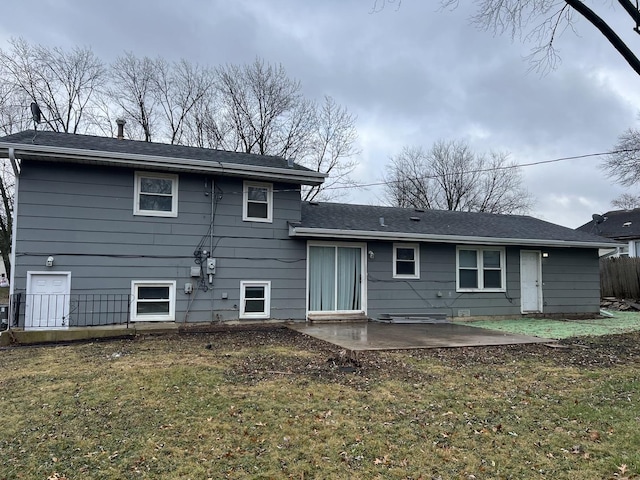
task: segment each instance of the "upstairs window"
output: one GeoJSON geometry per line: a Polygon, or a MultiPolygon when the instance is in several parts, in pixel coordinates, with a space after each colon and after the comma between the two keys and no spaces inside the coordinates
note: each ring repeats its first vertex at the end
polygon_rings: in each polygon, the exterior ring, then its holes
{"type": "Polygon", "coordinates": [[[140,172],[135,172],[135,186],[134,215],[151,216],[176,217],[178,210],[178,176],[165,174],[140,172]]]}
{"type": "Polygon", "coordinates": [[[413,244],[393,244],[393,278],[418,279],[420,275],[419,262],[419,245],[413,244]]]}
{"type": "Polygon", "coordinates": [[[244,182],[243,195],[243,221],[265,222],[272,223],[273,209],[273,185],[268,183],[244,182]]]}
{"type": "Polygon", "coordinates": [[[476,248],[458,247],[457,252],[457,291],[505,291],[505,250],[502,248],[476,248]]]}

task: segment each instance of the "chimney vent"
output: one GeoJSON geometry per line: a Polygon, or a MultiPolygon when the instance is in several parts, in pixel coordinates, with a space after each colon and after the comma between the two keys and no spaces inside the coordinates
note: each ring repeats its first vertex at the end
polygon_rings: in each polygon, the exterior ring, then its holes
{"type": "Polygon", "coordinates": [[[122,140],[124,139],[124,127],[125,123],[126,123],[124,119],[118,118],[120,119],[116,119],[117,129],[117,139],[122,140]]]}

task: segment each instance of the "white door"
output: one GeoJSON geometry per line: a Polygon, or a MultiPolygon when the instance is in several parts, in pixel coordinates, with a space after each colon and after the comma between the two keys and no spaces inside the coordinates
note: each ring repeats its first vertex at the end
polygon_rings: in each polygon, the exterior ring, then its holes
{"type": "Polygon", "coordinates": [[[537,251],[526,251],[524,250],[520,252],[520,269],[521,291],[521,313],[541,313],[543,306],[542,283],[541,252],[537,251]]]}
{"type": "Polygon", "coordinates": [[[25,330],[34,330],[39,329],[44,330],[65,329],[69,327],[70,272],[58,272],[54,273],[44,272],[27,272],[27,287],[25,307],[25,330]]]}

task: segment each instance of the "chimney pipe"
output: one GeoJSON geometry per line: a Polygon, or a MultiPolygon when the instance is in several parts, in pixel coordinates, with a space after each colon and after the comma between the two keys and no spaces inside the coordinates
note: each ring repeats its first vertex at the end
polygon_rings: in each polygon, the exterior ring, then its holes
{"type": "Polygon", "coordinates": [[[117,139],[122,140],[124,139],[124,127],[125,123],[126,123],[124,119],[118,118],[120,119],[116,119],[116,123],[118,128],[117,131],[117,139]]]}

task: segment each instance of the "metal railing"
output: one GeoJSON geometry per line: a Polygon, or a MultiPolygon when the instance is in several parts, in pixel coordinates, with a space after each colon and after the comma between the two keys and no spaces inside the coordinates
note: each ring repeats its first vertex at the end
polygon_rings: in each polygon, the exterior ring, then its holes
{"type": "Polygon", "coordinates": [[[71,327],[81,327],[119,325],[129,326],[131,302],[131,295],[127,294],[32,294],[18,293],[11,296],[8,323],[8,328],[17,327],[28,329],[63,329],[71,327]]]}

